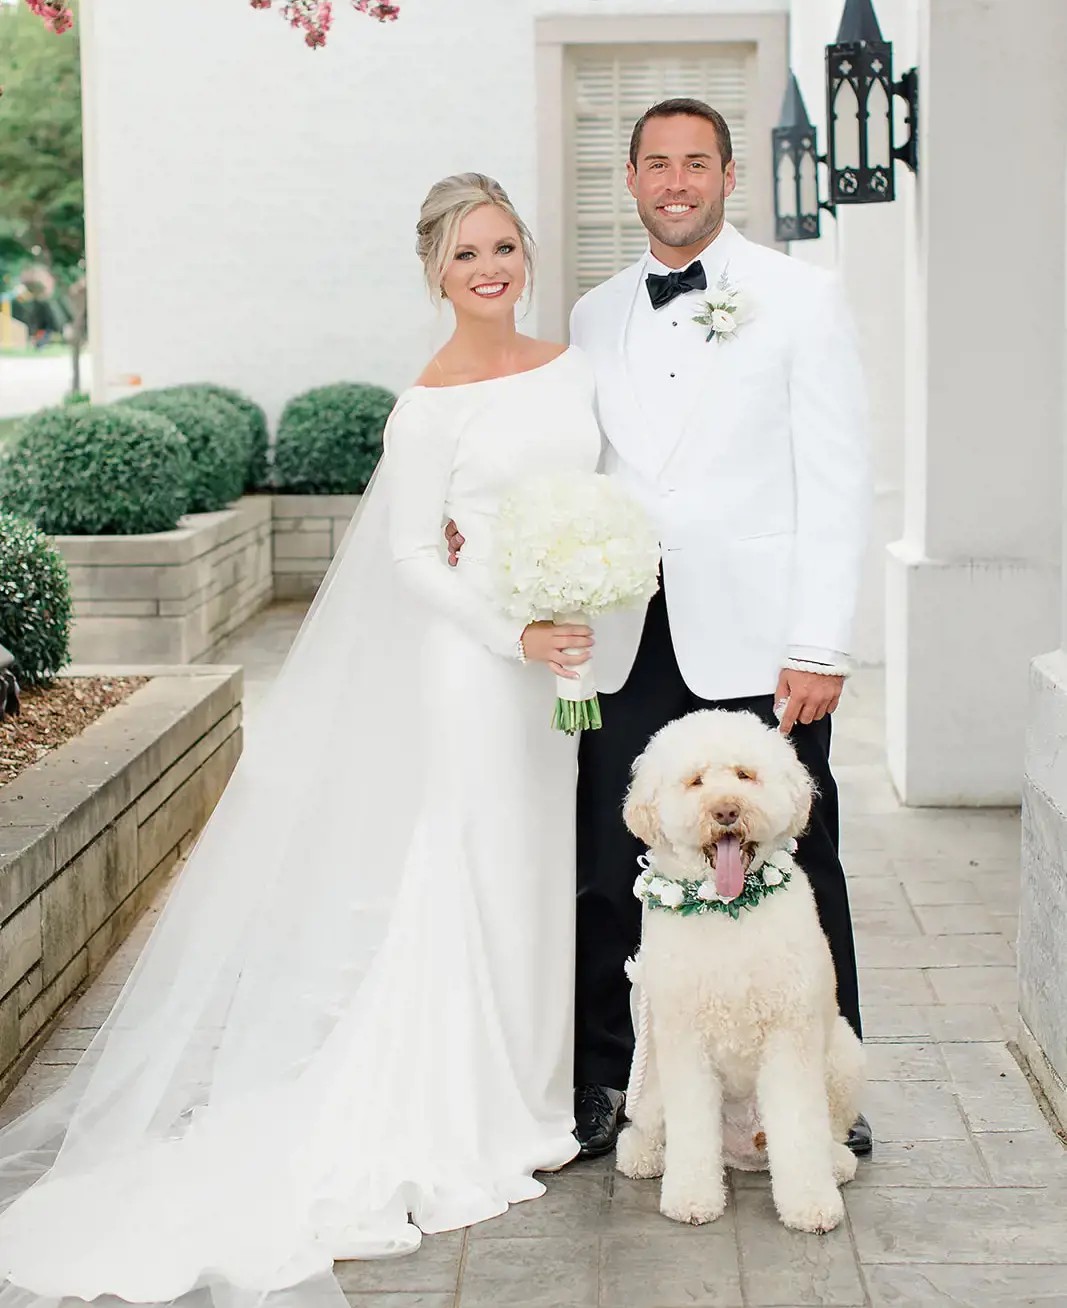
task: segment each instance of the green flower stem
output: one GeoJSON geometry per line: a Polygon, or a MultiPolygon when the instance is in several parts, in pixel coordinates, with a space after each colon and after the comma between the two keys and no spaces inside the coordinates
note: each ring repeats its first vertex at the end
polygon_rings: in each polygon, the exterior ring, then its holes
{"type": "Polygon", "coordinates": [[[602,728],[602,716],[598,698],[595,694],[590,700],[574,701],[557,698],[553,718],[553,727],[570,735],[580,730],[596,730],[602,728]]]}

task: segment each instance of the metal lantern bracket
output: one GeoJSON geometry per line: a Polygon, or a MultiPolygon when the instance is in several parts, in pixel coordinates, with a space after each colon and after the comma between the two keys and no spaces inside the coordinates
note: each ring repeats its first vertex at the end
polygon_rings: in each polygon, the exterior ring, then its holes
{"type": "Polygon", "coordinates": [[[893,95],[904,100],[908,107],[905,122],[909,129],[908,139],[902,146],[895,148],[892,153],[894,159],[906,165],[913,174],[918,172],[919,107],[918,98],[918,69],[914,67],[904,72],[899,81],[892,84],[893,95]]]}
{"type": "MultiPolygon", "coordinates": [[[[818,199],[818,208],[827,212],[836,219],[837,205],[830,199],[824,200],[818,199]]],[[[815,155],[816,163],[829,167],[828,155],[825,153],[815,155]]]]}

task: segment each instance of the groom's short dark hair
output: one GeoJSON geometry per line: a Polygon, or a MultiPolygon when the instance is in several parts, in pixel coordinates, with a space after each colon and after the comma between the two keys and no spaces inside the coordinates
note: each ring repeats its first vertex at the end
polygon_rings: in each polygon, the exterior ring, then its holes
{"type": "Polygon", "coordinates": [[[658,103],[650,107],[635,124],[631,138],[629,156],[631,163],[636,169],[641,138],[645,124],[651,119],[684,116],[699,117],[711,123],[715,129],[720,153],[724,168],[733,158],[732,140],[729,127],[724,117],[705,102],[691,98],[673,98],[658,103]]]}

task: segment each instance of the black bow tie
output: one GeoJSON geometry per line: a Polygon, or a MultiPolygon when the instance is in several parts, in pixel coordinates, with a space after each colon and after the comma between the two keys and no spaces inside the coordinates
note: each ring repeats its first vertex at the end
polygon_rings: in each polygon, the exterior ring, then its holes
{"type": "Polygon", "coordinates": [[[702,264],[698,258],[682,271],[675,270],[664,276],[653,273],[647,274],[646,283],[653,309],[658,309],[668,304],[679,295],[692,290],[704,290],[707,286],[706,275],[702,264]]]}

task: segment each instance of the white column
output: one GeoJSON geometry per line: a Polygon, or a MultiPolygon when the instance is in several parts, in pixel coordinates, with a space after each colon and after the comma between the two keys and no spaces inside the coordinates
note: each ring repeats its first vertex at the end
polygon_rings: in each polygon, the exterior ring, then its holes
{"type": "Polygon", "coordinates": [[[1059,627],[1061,356],[1065,205],[1061,164],[1067,132],[1067,7],[1059,0],[912,0],[918,17],[921,127],[919,186],[910,224],[908,259],[908,398],[904,536],[890,547],[887,580],[887,728],[890,770],[904,802],[920,805],[993,805],[1019,802],[1028,665],[1035,655],[1057,643],[1059,627]]]}
{"type": "MultiPolygon", "coordinates": [[[[1067,1122],[1067,755],[1062,746],[1067,737],[1067,541],[1065,537],[1063,563],[1062,620],[1059,649],[1037,658],[1031,666],[1023,791],[1022,874],[1018,948],[1020,1028],[1020,1048],[1062,1122],[1067,1122]]],[[[1067,521],[1067,410],[1061,416],[1061,452],[1063,464],[1063,514],[1067,521]]],[[[1061,331],[1061,359],[1067,371],[1067,332],[1061,331]]],[[[1067,287],[1065,283],[1063,326],[1067,330],[1067,287]]]]}
{"type": "Polygon", "coordinates": [[[99,403],[105,400],[103,379],[105,352],[103,346],[104,318],[100,291],[101,277],[96,209],[99,141],[98,123],[97,78],[98,61],[96,0],[82,0],[77,14],[82,96],[82,138],[85,229],[87,320],[92,362],[88,388],[92,401],[99,403]]]}
{"type": "MultiPolygon", "coordinates": [[[[870,543],[859,600],[852,653],[866,665],[885,661],[885,550],[901,533],[904,429],[905,301],[903,276],[907,206],[914,202],[914,181],[907,169],[898,168],[896,203],[838,207],[836,217],[823,213],[821,241],[793,243],[792,255],[839,271],[858,330],[870,403],[875,500],[870,543]]],[[[826,151],[825,47],[835,39],[845,0],[793,0],[791,19],[791,64],[800,84],[812,122],[817,126],[820,150],[826,151]]],[[[878,0],[877,13],[884,37],[893,43],[895,77],[915,63],[913,25],[906,0],[878,0]]],[[[820,185],[826,190],[826,171],[820,167],[820,185]]]]}

